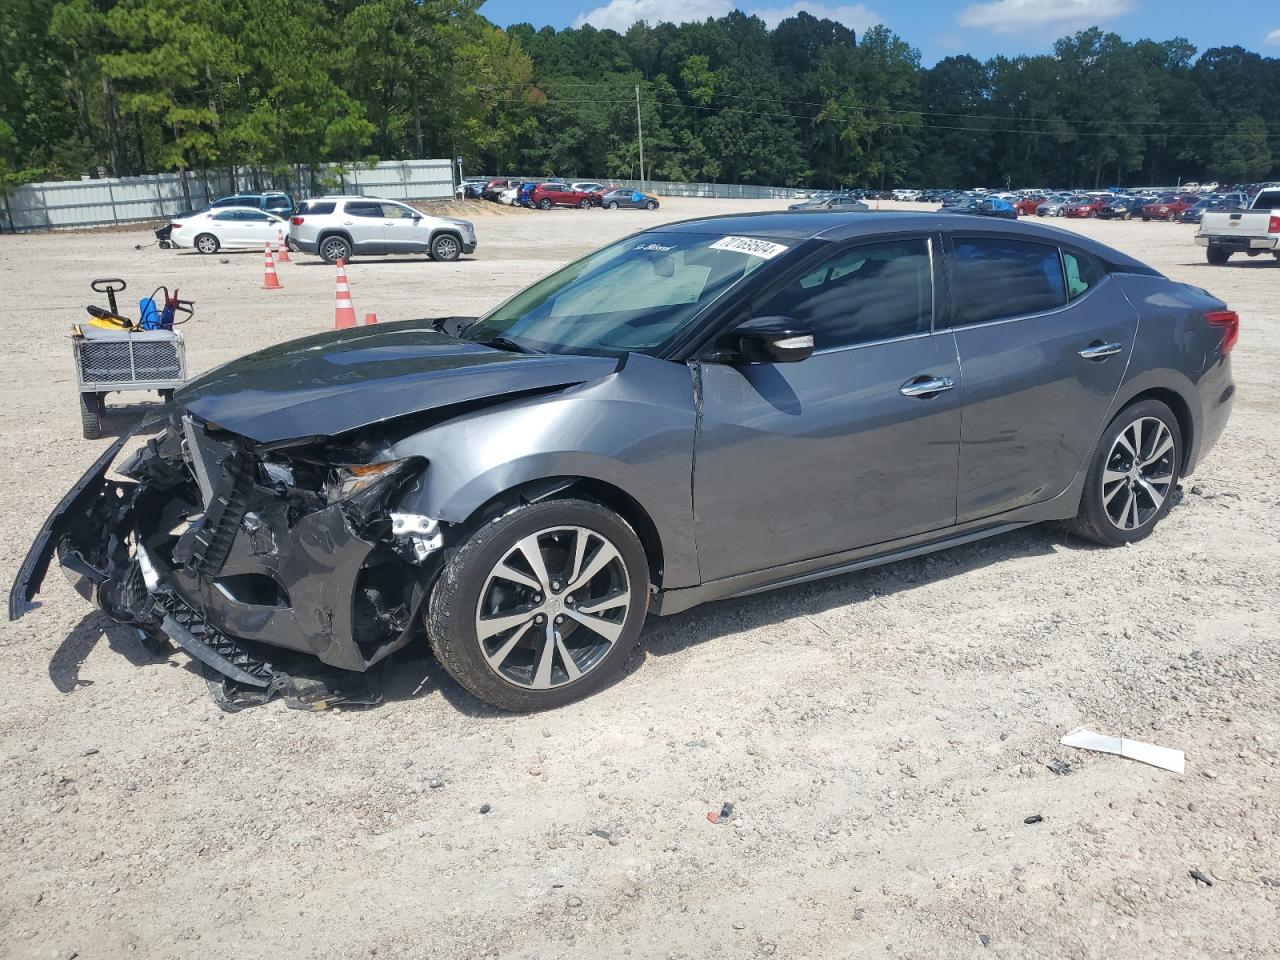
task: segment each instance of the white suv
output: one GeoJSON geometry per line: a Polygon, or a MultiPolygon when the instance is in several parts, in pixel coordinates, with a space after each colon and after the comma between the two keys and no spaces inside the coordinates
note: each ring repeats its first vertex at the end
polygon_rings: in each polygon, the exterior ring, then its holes
{"type": "Polygon", "coordinates": [[[299,204],[290,220],[288,240],[292,249],[319,254],[325,261],[349,260],[354,256],[375,256],[410,253],[425,253],[435,260],[452,261],[475,251],[477,244],[473,223],[465,220],[428,216],[402,203],[377,198],[340,196],[310,199],[299,204]]]}

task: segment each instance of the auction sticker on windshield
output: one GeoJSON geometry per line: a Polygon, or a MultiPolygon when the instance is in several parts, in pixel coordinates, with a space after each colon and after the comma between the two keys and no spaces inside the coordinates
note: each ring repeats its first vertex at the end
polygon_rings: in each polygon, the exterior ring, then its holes
{"type": "Polygon", "coordinates": [[[723,250],[741,253],[765,259],[771,259],[789,249],[784,245],[754,238],[729,236],[710,244],[711,249],[723,250]]]}

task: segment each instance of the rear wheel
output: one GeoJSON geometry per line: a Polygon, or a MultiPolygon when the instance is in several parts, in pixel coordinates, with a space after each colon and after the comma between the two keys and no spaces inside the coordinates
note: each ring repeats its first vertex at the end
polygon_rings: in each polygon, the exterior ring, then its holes
{"type": "Polygon", "coordinates": [[[429,641],[438,660],[459,683],[477,697],[502,709],[524,712],[560,706],[594,693],[622,673],[627,659],[637,645],[648,602],[648,563],[633,528],[611,511],[594,503],[571,498],[522,505],[483,527],[451,554],[432,592],[426,617],[429,641]]]}
{"type": "Polygon", "coordinates": [[[1177,420],[1167,405],[1155,400],[1145,400],[1128,407],[1118,415],[1103,433],[1094,452],[1074,528],[1083,536],[1108,546],[1119,546],[1138,541],[1148,536],[1172,506],[1182,464],[1183,441],[1177,420]]]}
{"type": "Polygon", "coordinates": [[[352,248],[350,242],[343,237],[334,235],[325,238],[320,242],[319,253],[326,262],[335,263],[339,260],[347,262],[351,259],[352,248]]]}
{"type": "Polygon", "coordinates": [[[205,233],[197,236],[193,243],[194,248],[201,254],[210,255],[215,253],[219,250],[220,244],[218,239],[211,234],[205,233]]]}
{"type": "Polygon", "coordinates": [[[105,413],[105,398],[103,394],[95,392],[81,392],[80,397],[80,408],[82,424],[82,434],[85,439],[101,439],[103,432],[103,421],[105,413]]]}
{"type": "Polygon", "coordinates": [[[1214,265],[1223,265],[1227,263],[1231,255],[1230,251],[1219,246],[1210,245],[1206,249],[1206,257],[1209,264],[1214,265]]]}
{"type": "Polygon", "coordinates": [[[550,210],[553,206],[553,202],[548,198],[544,198],[538,202],[538,207],[543,210],[550,210]]]}
{"type": "Polygon", "coordinates": [[[614,210],[618,209],[619,205],[617,201],[609,201],[606,205],[607,209],[614,210]]]}
{"type": "Polygon", "coordinates": [[[437,236],[431,241],[429,253],[433,260],[448,262],[456,261],[459,257],[461,252],[461,245],[455,236],[448,234],[442,234],[437,236]]]}

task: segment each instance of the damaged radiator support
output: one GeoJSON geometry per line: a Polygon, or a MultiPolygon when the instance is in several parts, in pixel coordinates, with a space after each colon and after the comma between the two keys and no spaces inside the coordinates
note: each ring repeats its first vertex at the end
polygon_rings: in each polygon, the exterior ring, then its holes
{"type": "Polygon", "coordinates": [[[181,537],[173,552],[174,561],[182,564],[193,573],[217,573],[226,561],[241,522],[248,508],[248,502],[254,486],[254,470],[250,459],[243,451],[237,450],[222,462],[218,481],[211,493],[203,520],[181,537]]]}

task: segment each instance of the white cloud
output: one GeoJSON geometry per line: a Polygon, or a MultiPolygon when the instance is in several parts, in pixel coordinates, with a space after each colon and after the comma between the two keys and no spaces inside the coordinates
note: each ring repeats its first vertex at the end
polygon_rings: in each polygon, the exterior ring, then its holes
{"type": "Polygon", "coordinates": [[[960,11],[956,19],[962,26],[989,29],[999,33],[1015,33],[1040,29],[1067,29],[1094,25],[1130,12],[1133,5],[1131,0],[993,0],[989,2],[973,4],[960,11]]]}
{"type": "Polygon", "coordinates": [[[1268,45],[1280,45],[1280,27],[1267,34],[1266,41],[1268,45]]]}
{"type": "Polygon", "coordinates": [[[747,9],[747,13],[760,17],[770,28],[776,27],[781,21],[795,16],[801,12],[805,12],[818,19],[827,19],[838,22],[855,30],[859,35],[871,27],[884,21],[877,13],[862,4],[829,6],[823,4],[807,3],[798,0],[786,7],[763,8],[747,9]]]}
{"type": "MultiPolygon", "coordinates": [[[[709,17],[723,17],[738,5],[730,0],[609,0],[609,2],[578,16],[573,25],[577,27],[589,24],[599,29],[610,29],[623,32],[637,21],[678,23],[704,20],[709,17]]],[[[738,7],[748,14],[758,16],[771,28],[780,22],[803,11],[815,17],[838,21],[860,33],[883,20],[880,16],[862,4],[844,4],[831,6],[797,1],[783,7],[738,7]]]]}

